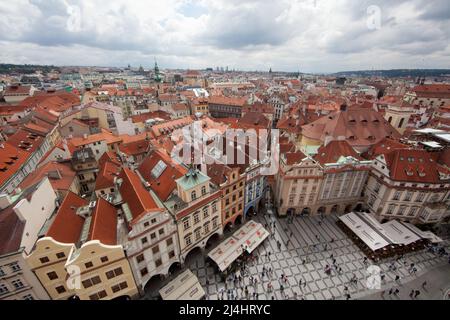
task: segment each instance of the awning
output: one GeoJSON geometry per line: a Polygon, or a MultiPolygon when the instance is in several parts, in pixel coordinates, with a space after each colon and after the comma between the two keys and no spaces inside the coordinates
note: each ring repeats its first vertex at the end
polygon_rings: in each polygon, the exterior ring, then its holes
{"type": "Polygon", "coordinates": [[[422,238],[413,232],[400,222],[396,220],[392,220],[381,225],[385,229],[393,243],[397,244],[408,245],[415,242],[420,240],[422,238]]]}
{"type": "Polygon", "coordinates": [[[250,253],[254,251],[270,234],[261,224],[253,221],[249,221],[230,237],[215,248],[208,255],[218,266],[222,272],[226,270],[243,252],[244,250],[250,253]]]}
{"type": "Polygon", "coordinates": [[[423,232],[415,226],[411,224],[394,220],[381,224],[370,214],[366,213],[355,213],[351,212],[338,218],[374,252],[391,244],[409,245],[422,239],[426,239],[434,243],[442,241],[442,240],[430,231],[423,232]]]}
{"type": "Polygon", "coordinates": [[[383,230],[372,225],[366,220],[362,218],[357,214],[352,212],[338,218],[353,232],[373,251],[380,249],[390,244],[390,242],[382,233],[383,230]]]}
{"type": "Polygon", "coordinates": [[[201,300],[205,296],[205,292],[198,280],[198,278],[188,269],[182,273],[167,285],[160,290],[159,292],[163,300],[201,300]]]}

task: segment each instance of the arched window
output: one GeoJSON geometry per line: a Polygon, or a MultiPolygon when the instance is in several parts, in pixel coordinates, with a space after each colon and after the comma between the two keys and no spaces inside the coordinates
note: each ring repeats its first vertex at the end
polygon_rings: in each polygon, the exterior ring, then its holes
{"type": "Polygon", "coordinates": [[[401,128],[403,125],[405,119],[403,117],[399,123],[398,127],[401,128]]]}
{"type": "Polygon", "coordinates": [[[196,190],[192,191],[191,196],[192,201],[196,199],[196,191],[194,191],[196,190]]]}
{"type": "Polygon", "coordinates": [[[388,121],[391,125],[392,121],[392,116],[390,116],[388,120],[388,121]]]}

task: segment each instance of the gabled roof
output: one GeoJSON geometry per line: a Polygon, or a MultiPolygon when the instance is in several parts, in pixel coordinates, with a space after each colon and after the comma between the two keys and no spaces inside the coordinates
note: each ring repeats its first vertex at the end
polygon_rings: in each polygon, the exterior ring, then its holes
{"type": "Polygon", "coordinates": [[[187,169],[181,165],[174,162],[164,150],[159,149],[151,152],[145,159],[139,167],[138,170],[144,179],[149,183],[151,188],[162,201],[166,201],[176,187],[175,180],[187,173],[187,169]],[[152,171],[161,160],[166,166],[158,178],[152,175],[152,171]]]}
{"type": "Polygon", "coordinates": [[[55,240],[62,243],[73,244],[77,243],[79,239],[85,219],[77,214],[77,209],[88,205],[89,204],[88,200],[82,198],[70,191],[69,191],[63,201],[53,221],[46,234],[47,237],[51,237],[55,240]]]}
{"type": "Polygon", "coordinates": [[[318,152],[314,158],[317,161],[323,165],[328,164],[336,163],[342,157],[352,157],[358,160],[363,160],[358,154],[350,145],[347,141],[343,140],[339,141],[335,140],[330,142],[325,146],[321,146],[318,150],[318,152]]]}
{"type": "Polygon", "coordinates": [[[301,161],[307,157],[305,154],[300,151],[295,151],[297,152],[288,152],[285,154],[286,160],[286,164],[288,165],[292,165],[300,163],[301,161]]]}
{"type": "Polygon", "coordinates": [[[89,234],[87,239],[88,241],[95,240],[99,240],[102,244],[111,245],[117,245],[117,212],[114,206],[102,198],[98,198],[96,206],[92,214],[90,225],[89,234]]]}
{"type": "Polygon", "coordinates": [[[188,172],[183,176],[175,181],[183,190],[189,190],[193,188],[209,181],[210,181],[210,178],[197,169],[193,168],[190,168],[188,172]]]}
{"type": "Polygon", "coordinates": [[[393,180],[422,183],[440,183],[439,174],[436,159],[437,155],[424,150],[402,149],[398,149],[384,154],[387,166],[390,172],[390,176],[393,180]]]}
{"type": "Polygon", "coordinates": [[[64,163],[52,162],[48,162],[42,166],[38,167],[23,180],[19,186],[22,188],[26,188],[37,183],[46,177],[48,177],[50,182],[52,186],[55,191],[68,191],[73,182],[76,177],[76,172],[71,169],[70,165],[64,163]]]}
{"type": "Polygon", "coordinates": [[[29,152],[15,147],[7,143],[2,143],[0,149],[0,185],[1,185],[18,171],[22,165],[26,162],[30,154],[29,152]]]}
{"type": "Polygon", "coordinates": [[[140,216],[148,212],[157,211],[160,209],[150,194],[143,185],[138,175],[129,169],[124,167],[119,177],[123,179],[123,181],[121,186],[119,190],[123,200],[127,203],[130,209],[133,218],[132,222],[139,220],[140,216]]]}
{"type": "Polygon", "coordinates": [[[40,147],[43,142],[43,138],[40,136],[36,134],[28,132],[20,128],[17,132],[8,138],[7,143],[14,146],[15,147],[31,153],[32,153],[40,147]]]}
{"type": "Polygon", "coordinates": [[[95,186],[95,190],[110,188],[114,186],[114,178],[119,176],[121,170],[121,166],[116,164],[116,163],[108,161],[103,161],[99,168],[99,172],[97,177],[95,186]]]}
{"type": "Polygon", "coordinates": [[[377,143],[370,147],[370,149],[362,155],[364,157],[371,160],[375,158],[379,155],[385,153],[387,153],[393,150],[400,149],[406,149],[410,147],[396,140],[388,138],[383,138],[377,143]]]}

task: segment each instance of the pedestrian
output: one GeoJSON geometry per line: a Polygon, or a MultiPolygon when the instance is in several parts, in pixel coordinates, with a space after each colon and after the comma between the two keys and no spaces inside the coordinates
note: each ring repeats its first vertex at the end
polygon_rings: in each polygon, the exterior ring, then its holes
{"type": "Polygon", "coordinates": [[[427,286],[427,281],[425,281],[422,283],[422,287],[425,291],[425,287],[427,286]]]}
{"type": "Polygon", "coordinates": [[[399,288],[395,289],[394,294],[397,295],[399,294],[399,289],[397,289],[399,288]]]}
{"type": "Polygon", "coordinates": [[[320,219],[318,223],[320,227],[322,223],[322,222],[320,219]]]}
{"type": "Polygon", "coordinates": [[[416,298],[420,295],[420,291],[418,290],[416,290],[414,296],[414,298],[416,298]]]}
{"type": "Polygon", "coordinates": [[[280,288],[280,290],[283,294],[284,290],[284,287],[281,283],[280,288]]]}
{"type": "Polygon", "coordinates": [[[331,241],[331,243],[334,243],[334,238],[332,238],[331,241]]]}
{"type": "Polygon", "coordinates": [[[302,284],[302,279],[299,279],[298,284],[300,288],[302,284]]]}
{"type": "Polygon", "coordinates": [[[298,296],[297,292],[294,292],[294,299],[297,300],[298,300],[298,296]]]}
{"type": "Polygon", "coordinates": [[[293,231],[290,232],[290,237],[294,236],[293,235],[293,231]]]}
{"type": "Polygon", "coordinates": [[[346,295],[346,300],[350,300],[351,299],[351,295],[349,294],[346,295]]]}
{"type": "Polygon", "coordinates": [[[384,298],[385,290],[384,290],[382,291],[381,292],[381,298],[384,298]]]}
{"type": "Polygon", "coordinates": [[[393,294],[393,290],[392,287],[389,291],[389,295],[392,295],[393,294]]]}
{"type": "Polygon", "coordinates": [[[412,300],[414,298],[415,290],[412,290],[409,295],[412,300]]]}

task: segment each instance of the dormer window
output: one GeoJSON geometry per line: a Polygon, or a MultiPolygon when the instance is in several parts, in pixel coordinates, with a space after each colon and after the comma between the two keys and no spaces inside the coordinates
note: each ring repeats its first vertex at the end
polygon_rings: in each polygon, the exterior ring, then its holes
{"type": "Polygon", "coordinates": [[[192,201],[196,200],[196,191],[192,191],[191,193],[191,197],[192,201]]]}

